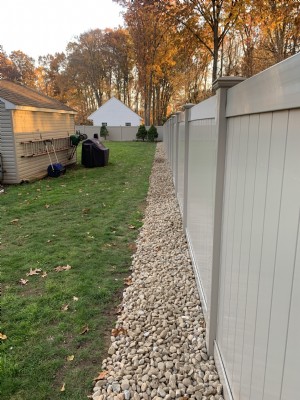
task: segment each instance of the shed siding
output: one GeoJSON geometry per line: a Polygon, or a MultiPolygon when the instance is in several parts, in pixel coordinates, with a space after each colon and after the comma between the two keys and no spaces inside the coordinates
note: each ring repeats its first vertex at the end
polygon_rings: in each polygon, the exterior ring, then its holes
{"type": "MultiPolygon", "coordinates": [[[[57,113],[43,112],[39,111],[35,112],[19,110],[14,110],[13,115],[17,163],[19,175],[19,182],[41,178],[47,175],[47,168],[50,162],[47,154],[34,157],[24,157],[24,147],[23,142],[51,139],[65,138],[74,133],[75,124],[74,123],[74,115],[57,113]]],[[[72,149],[57,151],[58,161],[64,165],[68,165],[75,162],[75,157],[69,160],[72,149]]],[[[52,162],[56,162],[56,158],[52,152],[51,157],[52,162]]]]}
{"type": "Polygon", "coordinates": [[[16,166],[16,157],[15,152],[14,139],[12,131],[12,126],[11,115],[10,111],[6,110],[3,102],[0,102],[0,153],[2,154],[3,168],[3,183],[8,184],[18,183],[18,178],[16,166]]]}
{"type": "Polygon", "coordinates": [[[69,134],[74,134],[74,115],[70,114],[63,113],[35,111],[13,110],[13,119],[14,133],[29,133],[32,137],[32,139],[40,139],[40,134],[46,133],[47,134],[52,134],[59,133],[63,136],[69,134]]]}

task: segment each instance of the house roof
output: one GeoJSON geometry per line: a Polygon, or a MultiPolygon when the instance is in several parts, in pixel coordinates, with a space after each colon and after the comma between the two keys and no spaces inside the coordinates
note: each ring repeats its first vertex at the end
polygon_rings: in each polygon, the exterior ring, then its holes
{"type": "Polygon", "coordinates": [[[114,111],[111,109],[115,108],[115,105],[119,105],[117,106],[124,108],[122,109],[126,109],[127,112],[133,116],[137,117],[141,119],[142,119],[138,114],[133,111],[121,101],[116,98],[113,96],[106,102],[95,111],[89,116],[88,115],[88,119],[93,119],[95,115],[99,114],[99,112],[105,112],[110,109],[110,111],[114,111]]]}
{"type": "Polygon", "coordinates": [[[60,102],[37,91],[28,87],[18,84],[8,80],[0,80],[0,98],[6,105],[6,109],[21,109],[32,110],[41,109],[45,111],[55,110],[60,112],[75,113],[77,112],[75,110],[60,102]]]}

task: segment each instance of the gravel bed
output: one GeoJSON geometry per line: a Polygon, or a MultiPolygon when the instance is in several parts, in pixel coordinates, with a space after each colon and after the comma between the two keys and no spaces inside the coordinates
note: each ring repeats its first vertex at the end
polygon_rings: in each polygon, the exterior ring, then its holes
{"type": "Polygon", "coordinates": [[[119,316],[111,337],[111,345],[108,350],[108,357],[102,362],[103,379],[96,381],[92,398],[96,400],[138,399],[173,399],[222,400],[222,388],[213,358],[208,356],[205,341],[205,324],[187,244],[183,233],[181,217],[175,195],[171,174],[165,158],[163,144],[158,143],[151,176],[146,209],[143,225],[136,243],[137,249],[132,261],[132,275],[127,281],[128,285],[123,294],[123,300],[119,316]]]}

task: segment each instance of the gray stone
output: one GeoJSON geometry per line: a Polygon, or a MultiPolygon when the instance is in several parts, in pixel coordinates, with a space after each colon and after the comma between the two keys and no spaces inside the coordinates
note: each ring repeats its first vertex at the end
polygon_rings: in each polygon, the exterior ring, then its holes
{"type": "Polygon", "coordinates": [[[124,390],[124,394],[125,400],[129,400],[131,398],[131,394],[129,390],[124,390]]]}
{"type": "Polygon", "coordinates": [[[112,388],[113,392],[118,393],[121,391],[121,385],[117,382],[113,382],[112,384],[112,388]]]}
{"type": "Polygon", "coordinates": [[[172,389],[176,389],[177,387],[176,377],[173,375],[171,375],[169,379],[169,387],[172,389]]]}

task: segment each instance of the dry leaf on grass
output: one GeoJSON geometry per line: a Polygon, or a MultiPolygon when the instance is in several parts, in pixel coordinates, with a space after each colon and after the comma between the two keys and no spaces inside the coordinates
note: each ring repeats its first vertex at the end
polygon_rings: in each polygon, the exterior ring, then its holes
{"type": "Polygon", "coordinates": [[[65,390],[65,384],[64,382],[60,390],[62,392],[66,391],[65,390]]]}
{"type": "Polygon", "coordinates": [[[65,265],[67,266],[59,266],[53,269],[57,272],[59,272],[69,270],[72,268],[70,265],[65,265]]]}
{"type": "Polygon", "coordinates": [[[51,206],[48,204],[46,204],[45,207],[47,209],[51,206]]]}
{"type": "Polygon", "coordinates": [[[127,330],[122,327],[120,328],[112,329],[111,335],[115,337],[121,335],[127,335],[127,330]]]}
{"type": "Polygon", "coordinates": [[[89,332],[89,330],[88,325],[85,325],[82,329],[81,333],[80,334],[80,335],[87,334],[85,333],[89,332]]]}
{"type": "Polygon", "coordinates": [[[29,282],[27,281],[29,280],[21,278],[19,281],[19,282],[21,285],[25,285],[29,282]]]}
{"type": "Polygon", "coordinates": [[[27,275],[25,276],[28,276],[39,275],[42,270],[37,268],[34,269],[30,268],[30,272],[25,274],[27,275]]]}
{"type": "Polygon", "coordinates": [[[137,228],[133,225],[129,225],[128,228],[131,229],[135,229],[137,228]]]}
{"type": "Polygon", "coordinates": [[[78,297],[74,296],[73,297],[73,301],[78,301],[80,299],[78,297]]]}
{"type": "Polygon", "coordinates": [[[67,356],[67,361],[73,361],[75,356],[73,355],[69,355],[71,356],[67,356]]]}
{"type": "Polygon", "coordinates": [[[41,276],[43,278],[47,277],[47,272],[45,271],[44,270],[41,276]]]}
{"type": "Polygon", "coordinates": [[[17,224],[19,221],[19,219],[15,218],[17,219],[13,219],[12,221],[9,222],[12,224],[17,224]]]}
{"type": "Polygon", "coordinates": [[[69,307],[69,304],[64,304],[61,308],[62,311],[67,311],[69,307]]]}
{"type": "Polygon", "coordinates": [[[5,334],[1,333],[0,334],[0,340],[6,340],[7,338],[7,336],[5,334]]]}
{"type": "Polygon", "coordinates": [[[95,378],[94,377],[94,381],[98,381],[106,378],[106,377],[108,373],[108,371],[103,371],[101,372],[100,372],[98,376],[95,378]]]}
{"type": "Polygon", "coordinates": [[[135,252],[137,249],[137,247],[135,243],[130,243],[128,246],[129,249],[133,252],[135,252]]]}

